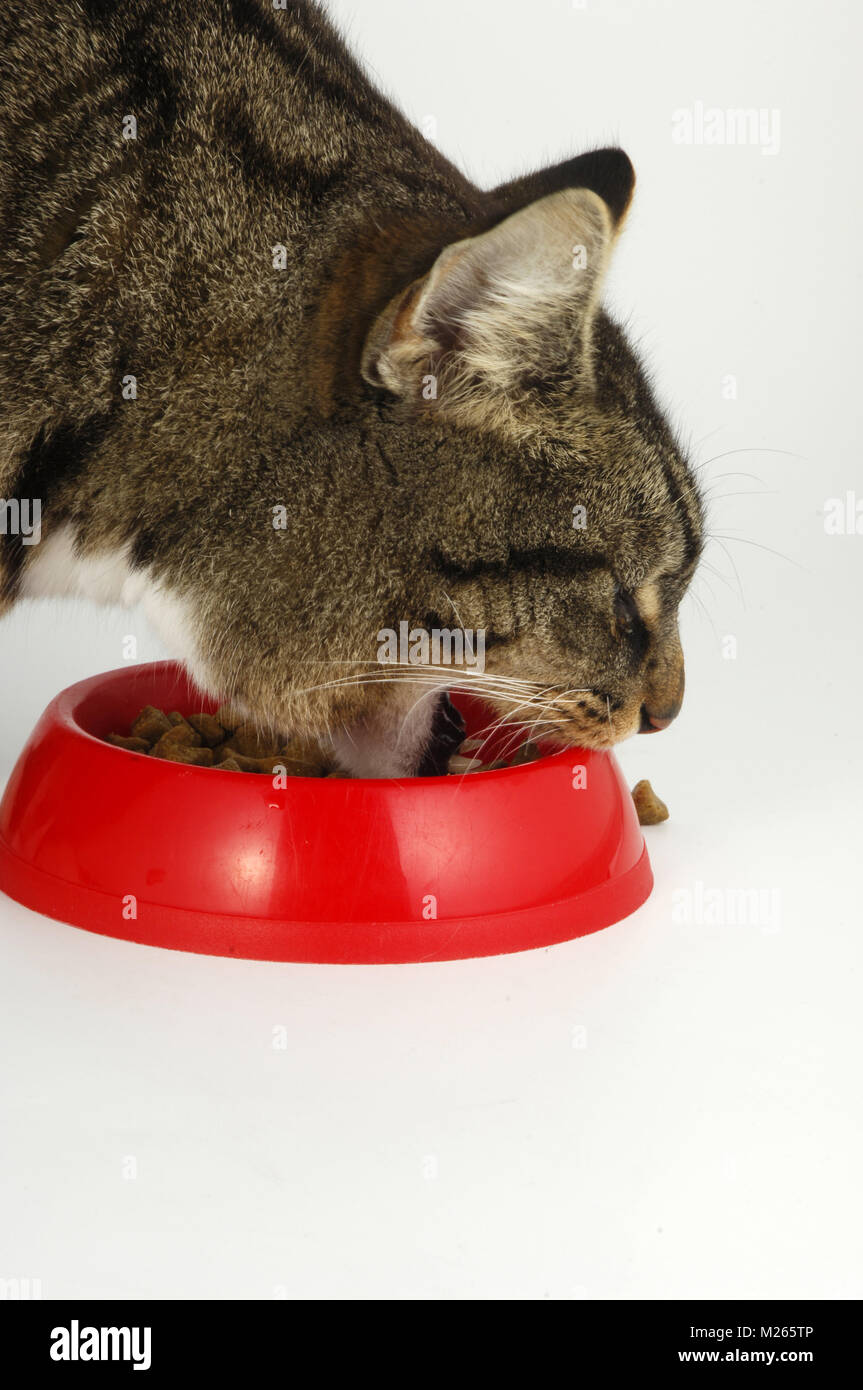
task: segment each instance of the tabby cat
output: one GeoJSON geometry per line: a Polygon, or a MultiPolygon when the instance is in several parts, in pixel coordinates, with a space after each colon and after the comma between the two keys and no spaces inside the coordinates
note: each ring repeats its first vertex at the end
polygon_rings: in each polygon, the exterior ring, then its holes
{"type": "Polygon", "coordinates": [[[680,707],[684,676],[676,613],[701,551],[702,512],[693,476],[620,328],[599,305],[604,272],[633,191],[634,170],[620,149],[595,150],[485,192],[468,182],[376,89],[313,0],[5,0],[0,22],[0,521],[0,613],[22,597],[76,593],[110,603],[139,604],[203,689],[236,702],[253,720],[328,737],[346,771],[371,777],[439,773],[458,734],[445,689],[462,685],[487,693],[495,710],[556,739],[597,748],[668,724],[680,707]],[[485,670],[380,663],[381,632],[461,630],[484,634],[485,670]],[[41,540],[30,545],[8,520],[29,498],[42,506],[41,540]]]}

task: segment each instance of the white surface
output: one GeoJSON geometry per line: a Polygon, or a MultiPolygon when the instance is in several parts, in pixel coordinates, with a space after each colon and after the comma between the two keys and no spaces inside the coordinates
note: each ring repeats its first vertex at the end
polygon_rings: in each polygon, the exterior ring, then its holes
{"type": "MultiPolygon", "coordinates": [[[[647,774],[671,807],[672,821],[647,833],[658,886],[645,909],[607,932],[547,951],[460,964],[367,968],[274,966],[186,956],[109,941],[50,922],[0,898],[3,1156],[0,1278],[40,1278],[43,1296],[421,1298],[860,1297],[860,1238],[860,602],[863,537],[824,534],[824,501],[863,488],[858,432],[861,211],[855,142],[858,96],[850,71],[861,23],[850,5],[653,3],[439,1],[432,9],[383,0],[344,0],[332,6],[387,86],[417,120],[436,115],[439,145],[485,184],[607,138],[621,141],[639,168],[639,191],[613,274],[612,294],[647,347],[662,391],[716,482],[713,529],[747,540],[715,545],[684,615],[689,685],[684,714],[669,733],[624,744],[619,754],[631,781],[647,774]],[[673,144],[671,113],[696,103],[781,110],[780,151],[673,144]],[[733,927],[677,920],[699,881],[727,906],[735,889],[764,889],[778,920],[733,927]],[[722,378],[737,376],[738,399],[723,399],[722,378]],[[736,661],[721,654],[727,635],[738,640],[736,661]]],[[[137,617],[55,602],[24,606],[0,626],[0,780],[48,698],[73,680],[123,663],[123,637],[136,633],[141,662],[161,655],[137,617]]]]}

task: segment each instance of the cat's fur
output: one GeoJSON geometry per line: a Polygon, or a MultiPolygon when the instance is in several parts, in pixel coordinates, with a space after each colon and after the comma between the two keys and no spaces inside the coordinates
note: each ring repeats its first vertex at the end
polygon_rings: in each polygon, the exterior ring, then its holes
{"type": "Polygon", "coordinates": [[[631,164],[619,150],[596,151],[486,193],[471,184],[374,88],[315,4],[292,0],[280,11],[267,0],[65,0],[6,0],[0,33],[0,498],[41,498],[44,539],[36,546],[0,534],[0,613],[22,595],[80,591],[108,601],[142,602],[203,686],[236,699],[259,721],[331,734],[348,768],[374,776],[428,770],[434,701],[453,673],[378,667],[378,631],[399,626],[484,629],[488,639],[484,685],[500,709],[545,720],[538,730],[596,747],[668,721],[678,710],[684,680],[675,613],[701,550],[701,508],[692,476],[621,331],[598,305],[603,271],[633,188],[631,164]],[[137,139],[122,138],[126,116],[137,118],[137,139]],[[274,508],[285,506],[287,528],[274,528],[274,508]]]}

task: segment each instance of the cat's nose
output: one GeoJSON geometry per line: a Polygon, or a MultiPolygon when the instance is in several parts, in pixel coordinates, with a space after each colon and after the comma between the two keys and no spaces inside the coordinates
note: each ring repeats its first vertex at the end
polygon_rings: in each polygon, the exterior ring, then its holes
{"type": "Polygon", "coordinates": [[[650,733],[666,729],[676,717],[681,706],[681,702],[677,702],[676,706],[658,711],[653,709],[646,704],[641,706],[641,719],[639,733],[650,733]]]}

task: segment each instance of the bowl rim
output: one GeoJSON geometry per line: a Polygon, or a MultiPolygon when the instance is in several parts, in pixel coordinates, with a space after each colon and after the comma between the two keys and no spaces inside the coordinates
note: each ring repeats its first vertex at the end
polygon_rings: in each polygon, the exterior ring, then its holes
{"type": "MultiPolygon", "coordinates": [[[[190,690],[195,690],[206,701],[213,699],[199,690],[182,662],[168,658],[155,662],[138,663],[86,677],[57,693],[44,712],[56,716],[65,727],[73,730],[76,735],[124,757],[132,757],[146,762],[151,761],[150,755],[121,747],[94,733],[81,722],[78,713],[81,703],[101,683],[109,686],[133,671],[149,671],[154,677],[170,671],[187,680],[190,690]]],[[[497,769],[486,768],[483,772],[434,774],[426,777],[409,777],[361,778],[348,775],[313,777],[305,775],[290,775],[290,781],[317,784],[333,782],[341,786],[389,787],[393,786],[415,788],[428,784],[437,786],[450,783],[459,788],[467,782],[485,783],[489,775],[498,778],[528,774],[539,767],[555,764],[577,753],[592,758],[606,754],[606,749],[589,749],[576,744],[543,755],[529,763],[497,769]]],[[[193,764],[173,763],[168,759],[158,759],[159,763],[186,773],[210,775],[214,772],[237,776],[232,770],[217,766],[205,767],[193,764]]],[[[482,699],[465,691],[473,699],[482,699]]],[[[453,685],[452,689],[458,693],[459,687],[453,685]]]]}

